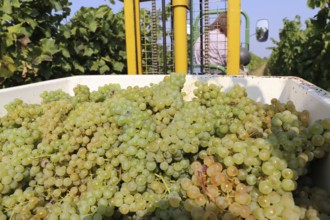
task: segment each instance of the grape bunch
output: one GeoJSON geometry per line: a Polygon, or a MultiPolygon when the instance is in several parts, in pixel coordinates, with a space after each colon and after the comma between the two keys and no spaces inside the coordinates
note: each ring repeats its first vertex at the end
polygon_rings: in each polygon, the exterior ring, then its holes
{"type": "Polygon", "coordinates": [[[302,219],[321,219],[323,220],[330,219],[330,194],[326,191],[321,188],[317,187],[300,186],[294,193],[295,203],[300,207],[302,215],[302,219]]]}
{"type": "Polygon", "coordinates": [[[223,170],[223,165],[219,162],[215,161],[213,156],[204,156],[202,163],[196,160],[190,165],[193,172],[191,179],[187,178],[183,178],[180,180],[184,201],[184,208],[189,211],[194,219],[217,219],[217,216],[223,216],[224,219],[237,217],[247,219],[254,219],[250,212],[249,205],[251,201],[251,196],[249,192],[250,188],[237,178],[238,170],[236,166],[230,166],[223,170]]]}
{"type": "Polygon", "coordinates": [[[307,191],[299,194],[297,190],[300,178],[308,175],[310,163],[314,160],[324,157],[330,150],[330,119],[318,120],[309,126],[309,112],[298,112],[291,100],[284,104],[275,98],[268,104],[259,103],[249,98],[244,87],[235,84],[228,92],[223,92],[219,86],[197,81],[192,100],[187,100],[182,90],[185,80],[185,75],[172,73],[159,83],[143,87],[134,86],[123,89],[117,84],[104,85],[94,92],[85,85],[75,86],[72,96],[60,90],[41,93],[43,101],[38,104],[27,104],[17,99],[6,105],[7,114],[0,118],[0,219],[155,219],[312,219],[323,218],[328,212],[327,199],[305,203],[307,191]]]}

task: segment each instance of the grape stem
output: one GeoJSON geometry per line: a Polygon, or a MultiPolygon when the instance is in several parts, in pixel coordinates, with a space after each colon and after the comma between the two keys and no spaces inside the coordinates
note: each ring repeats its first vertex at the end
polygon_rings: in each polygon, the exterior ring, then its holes
{"type": "Polygon", "coordinates": [[[162,180],[163,183],[166,189],[167,193],[170,193],[171,191],[167,184],[165,180],[161,175],[155,174],[155,176],[162,180]]]}
{"type": "Polygon", "coordinates": [[[37,159],[45,157],[51,157],[51,155],[38,155],[40,156],[32,157],[30,158],[32,159],[37,159]]]}
{"type": "MultiPolygon", "coordinates": [[[[9,220],[12,220],[17,213],[14,211],[14,207],[11,209],[9,210],[12,210],[9,220]]],[[[19,206],[21,207],[23,205],[29,203],[27,202],[23,202],[18,205],[19,206]]]]}
{"type": "Polygon", "coordinates": [[[207,166],[205,165],[204,164],[202,170],[198,170],[198,179],[204,193],[208,196],[211,201],[215,203],[215,199],[214,198],[209,192],[206,187],[206,174],[207,166]]]}
{"type": "Polygon", "coordinates": [[[13,211],[10,216],[9,220],[12,220],[14,216],[16,213],[13,211]]]}

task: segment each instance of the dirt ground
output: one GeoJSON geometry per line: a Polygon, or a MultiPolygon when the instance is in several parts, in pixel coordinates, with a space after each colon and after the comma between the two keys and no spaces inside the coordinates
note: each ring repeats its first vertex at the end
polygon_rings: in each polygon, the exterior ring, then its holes
{"type": "Polygon", "coordinates": [[[268,63],[265,63],[263,64],[259,67],[256,69],[251,71],[250,74],[251,75],[261,76],[264,75],[264,72],[266,68],[267,64],[268,63]]]}

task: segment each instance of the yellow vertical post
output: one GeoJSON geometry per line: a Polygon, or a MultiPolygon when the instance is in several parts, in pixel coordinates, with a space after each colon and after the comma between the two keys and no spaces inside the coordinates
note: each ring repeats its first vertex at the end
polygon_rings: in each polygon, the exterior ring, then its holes
{"type": "Polygon", "coordinates": [[[240,66],[240,21],[241,1],[239,0],[228,0],[228,7],[227,12],[228,20],[227,51],[227,74],[230,75],[237,75],[239,74],[240,66]]]}
{"type": "Polygon", "coordinates": [[[175,72],[187,74],[188,67],[187,66],[187,58],[188,60],[187,53],[187,25],[186,16],[188,5],[188,0],[173,0],[172,7],[173,7],[174,19],[174,50],[175,72]]]}
{"type": "Polygon", "coordinates": [[[142,74],[142,63],[141,46],[140,31],[139,0],[124,0],[124,5],[125,25],[126,47],[127,61],[128,75],[138,74],[142,74]]]}
{"type": "Polygon", "coordinates": [[[137,68],[137,72],[138,74],[142,74],[142,60],[141,43],[141,39],[140,22],[140,0],[134,0],[135,18],[135,27],[136,29],[135,33],[136,45],[136,56],[137,68]]]}
{"type": "Polygon", "coordinates": [[[134,17],[135,19],[134,13],[135,15],[134,6],[134,0],[124,0],[124,5],[125,25],[126,46],[127,62],[128,75],[132,75],[137,73],[136,52],[135,24],[134,17]]]}

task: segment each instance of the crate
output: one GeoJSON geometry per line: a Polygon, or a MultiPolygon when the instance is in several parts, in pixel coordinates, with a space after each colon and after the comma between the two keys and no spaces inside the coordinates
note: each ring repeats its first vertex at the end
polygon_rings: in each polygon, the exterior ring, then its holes
{"type": "MultiPolygon", "coordinates": [[[[186,99],[190,99],[193,95],[194,85],[194,81],[202,81],[216,84],[223,87],[223,91],[227,90],[237,83],[245,87],[249,97],[257,101],[264,103],[270,103],[271,98],[276,98],[283,102],[290,100],[294,101],[297,111],[306,110],[310,111],[311,121],[312,122],[318,119],[326,118],[330,117],[330,93],[306,81],[296,77],[279,77],[233,76],[223,76],[205,75],[201,76],[195,75],[187,75],[185,85],[183,90],[188,94],[186,99]]],[[[163,79],[165,75],[135,75],[131,76],[127,75],[105,75],[101,76],[76,76],[37,83],[0,90],[0,117],[7,113],[3,106],[17,97],[27,103],[37,103],[41,101],[40,94],[44,91],[48,91],[60,89],[73,95],[73,89],[77,84],[87,85],[91,91],[95,90],[100,86],[110,83],[118,83],[124,88],[131,86],[147,86],[151,83],[157,83],[163,79]]],[[[317,184],[325,189],[330,193],[330,155],[325,158],[317,162],[313,166],[313,178],[317,178],[317,184]]]]}

